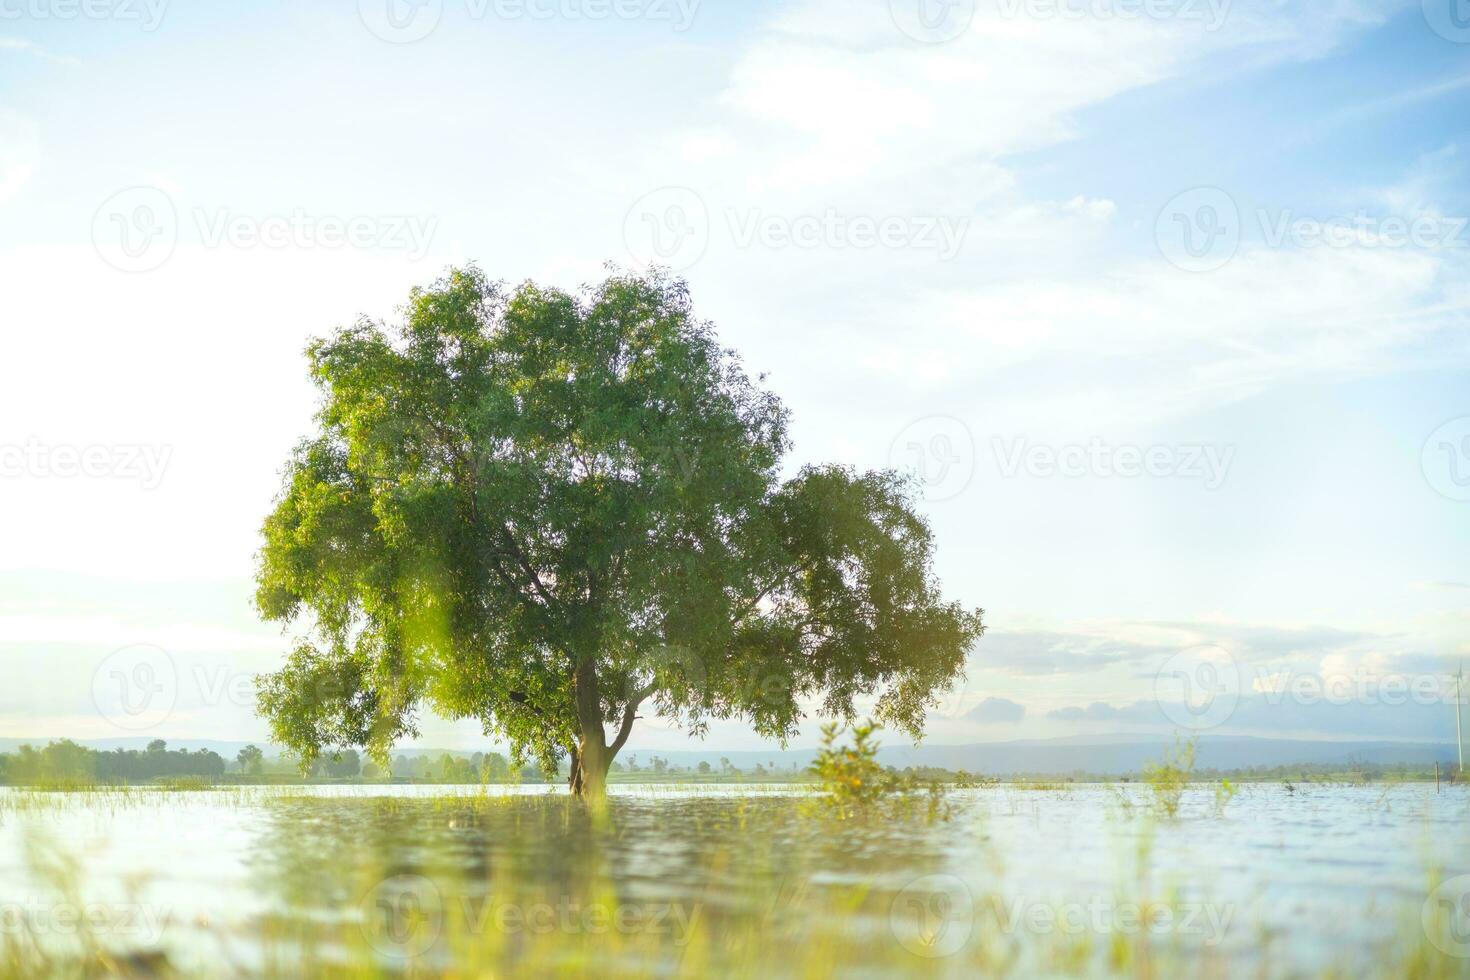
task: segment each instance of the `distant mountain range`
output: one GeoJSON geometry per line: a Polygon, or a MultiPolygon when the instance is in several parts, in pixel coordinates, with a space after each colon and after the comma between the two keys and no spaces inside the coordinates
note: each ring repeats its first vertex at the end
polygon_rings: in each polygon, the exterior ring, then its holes
{"type": "MultiPolygon", "coordinates": [[[[1071,774],[1132,775],[1163,755],[1173,741],[1162,737],[1118,734],[951,745],[891,746],[880,749],[880,760],[897,768],[927,766],[992,775],[1066,775],[1071,774]]],[[[1457,758],[1454,743],[1370,741],[1323,741],[1208,735],[1199,738],[1196,763],[1202,769],[1239,769],[1299,765],[1346,765],[1355,763],[1431,765],[1435,760],[1446,766],[1457,758]]],[[[816,754],[814,749],[735,751],[705,750],[665,750],[632,748],[619,755],[622,761],[634,756],[645,767],[655,755],[677,766],[692,767],[703,761],[717,766],[722,757],[741,770],[760,765],[785,769],[806,767],[816,754]]],[[[208,749],[232,760],[247,742],[181,738],[167,740],[171,748],[208,749]]],[[[152,737],[77,740],[82,744],[98,750],[144,749],[152,737]]],[[[470,751],[428,748],[395,749],[394,756],[470,755],[470,751]]],[[[44,745],[48,740],[0,738],[0,752],[14,752],[21,744],[44,745]]],[[[268,755],[279,753],[280,748],[262,744],[268,755]]]]}

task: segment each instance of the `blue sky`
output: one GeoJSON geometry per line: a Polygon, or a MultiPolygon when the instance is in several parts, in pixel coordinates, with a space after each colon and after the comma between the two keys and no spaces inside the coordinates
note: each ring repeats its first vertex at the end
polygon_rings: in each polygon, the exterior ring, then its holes
{"type": "MultiPolygon", "coordinates": [[[[465,260],[511,282],[532,278],[573,289],[617,265],[670,264],[688,279],[698,309],[793,408],[796,458],[915,469],[947,592],[989,613],[966,683],[931,715],[930,738],[943,742],[1180,728],[1313,737],[1451,737],[1442,679],[1470,649],[1470,403],[1465,378],[1470,345],[1470,39],[1447,0],[1400,4],[1189,2],[997,0],[799,0],[783,4],[674,0],[444,0],[402,5],[0,0],[0,287],[6,348],[0,414],[0,666],[21,682],[0,694],[0,736],[262,737],[244,681],[278,662],[288,642],[249,610],[251,554],[281,466],[313,410],[300,353],[308,338],[362,314],[389,318],[410,288],[465,260]],[[108,698],[116,680],[159,679],[166,707],[134,716],[108,698]],[[1394,703],[1396,682],[1422,684],[1423,696],[1394,703]]],[[[645,721],[633,740],[638,748],[683,748],[686,736],[645,721]]],[[[472,745],[474,728],[425,720],[425,742],[472,745]]],[[[714,730],[710,745],[752,748],[754,737],[735,724],[714,730]]]]}

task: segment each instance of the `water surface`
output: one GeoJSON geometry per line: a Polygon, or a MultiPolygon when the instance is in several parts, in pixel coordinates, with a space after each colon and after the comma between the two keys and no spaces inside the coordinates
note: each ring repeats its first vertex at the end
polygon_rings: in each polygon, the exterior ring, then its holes
{"type": "MultiPolygon", "coordinates": [[[[1157,818],[1142,787],[1079,784],[1050,789],[993,788],[955,793],[938,817],[919,804],[902,818],[837,821],[807,791],[619,787],[601,820],[547,787],[366,787],[254,788],[178,793],[0,794],[0,925],[13,940],[22,927],[56,945],[76,938],[61,921],[73,907],[91,917],[90,937],[108,946],[193,973],[289,975],[293,968],[431,975],[459,963],[530,975],[550,967],[576,972],[683,975],[1097,974],[1314,975],[1334,967],[1370,973],[1427,947],[1441,976],[1470,976],[1470,958],[1442,954],[1425,941],[1422,914],[1435,883],[1470,873],[1470,796],[1465,787],[1248,785],[1228,802],[1203,785],[1187,791],[1178,820],[1157,818]]],[[[1470,905],[1448,907],[1451,927],[1470,926],[1470,905]]]]}

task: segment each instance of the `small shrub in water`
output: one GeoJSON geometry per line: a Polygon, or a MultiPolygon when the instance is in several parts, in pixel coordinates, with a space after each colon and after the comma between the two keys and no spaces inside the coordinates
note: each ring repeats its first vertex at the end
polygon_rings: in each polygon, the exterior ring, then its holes
{"type": "Polygon", "coordinates": [[[844,812],[869,809],[890,790],[892,781],[876,758],[879,745],[874,736],[878,726],[869,721],[852,727],[853,746],[836,746],[836,741],[846,728],[835,723],[824,724],[822,728],[822,744],[810,770],[820,778],[827,789],[833,806],[844,812]]]}
{"type": "Polygon", "coordinates": [[[874,737],[880,726],[868,721],[852,727],[853,745],[837,746],[836,741],[846,728],[835,723],[825,724],[822,729],[822,745],[810,769],[822,782],[827,791],[823,799],[833,813],[841,818],[871,815],[878,811],[895,817],[911,812],[917,794],[923,792],[924,812],[930,820],[949,820],[953,813],[947,799],[948,787],[935,780],[921,780],[911,775],[901,775],[883,766],[877,759],[878,743],[874,737]]]}
{"type": "Polygon", "coordinates": [[[1169,819],[1175,818],[1178,813],[1183,792],[1191,778],[1195,764],[1196,740],[1183,741],[1176,739],[1175,745],[1160,762],[1148,764],[1144,770],[1144,778],[1152,790],[1156,807],[1161,814],[1169,819]]]}

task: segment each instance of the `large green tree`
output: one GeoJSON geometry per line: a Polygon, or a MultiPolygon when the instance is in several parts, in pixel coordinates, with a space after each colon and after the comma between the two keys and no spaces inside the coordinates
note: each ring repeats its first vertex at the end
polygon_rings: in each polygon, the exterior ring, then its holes
{"type": "Polygon", "coordinates": [[[894,472],[857,473],[840,466],[808,467],[783,480],[780,463],[788,449],[787,412],[692,313],[685,285],[662,276],[617,275],[578,296],[529,284],[509,292],[469,267],[412,294],[398,328],[364,320],[312,344],[307,354],[322,399],[315,434],[298,446],[287,467],[283,491],[264,525],[256,596],[262,616],[294,626],[301,639],[281,671],[261,678],[259,703],[277,738],[309,763],[323,753],[363,746],[380,761],[425,708],[450,719],[472,718],[511,747],[517,762],[570,760],[572,790],[597,797],[641,710],[703,732],[710,719],[744,719],[765,736],[784,740],[796,732],[805,706],[850,719],[857,701],[873,698],[874,717],[918,737],[929,705],[960,675],[968,648],[983,630],[980,613],[943,600],[933,576],[931,529],[912,509],[905,481],[894,472]]]}

